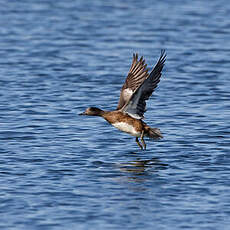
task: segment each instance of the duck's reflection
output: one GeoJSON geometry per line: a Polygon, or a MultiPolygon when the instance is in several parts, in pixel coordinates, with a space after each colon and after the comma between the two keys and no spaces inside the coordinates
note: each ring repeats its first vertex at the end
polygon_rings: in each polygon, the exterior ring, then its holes
{"type": "Polygon", "coordinates": [[[155,157],[150,159],[141,159],[138,155],[138,154],[131,152],[133,153],[126,154],[126,156],[133,159],[127,162],[122,163],[124,162],[115,163],[109,162],[95,161],[94,160],[93,165],[98,168],[99,167],[109,170],[109,175],[112,176],[112,175],[116,175],[116,179],[123,181],[128,179],[128,181],[143,182],[147,180],[151,180],[155,177],[158,178],[159,172],[160,171],[168,169],[168,164],[162,163],[159,159],[155,157]],[[119,169],[119,171],[122,172],[122,175],[119,174],[119,177],[117,177],[117,174],[113,171],[111,175],[111,169],[114,168],[119,169]]]}
{"type": "Polygon", "coordinates": [[[131,173],[134,175],[138,175],[143,174],[149,170],[150,169],[156,171],[166,169],[168,165],[167,164],[163,164],[159,159],[155,158],[149,159],[150,160],[145,160],[137,158],[136,160],[125,163],[121,163],[120,162],[119,167],[122,172],[126,172],[131,173]]]}

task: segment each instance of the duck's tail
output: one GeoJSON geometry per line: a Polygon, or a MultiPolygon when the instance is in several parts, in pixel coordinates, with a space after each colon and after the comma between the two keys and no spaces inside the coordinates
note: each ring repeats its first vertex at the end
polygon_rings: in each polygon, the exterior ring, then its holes
{"type": "Polygon", "coordinates": [[[156,128],[152,128],[148,126],[146,127],[145,128],[145,132],[146,136],[150,138],[157,139],[163,138],[162,133],[161,135],[160,129],[156,128]]]}

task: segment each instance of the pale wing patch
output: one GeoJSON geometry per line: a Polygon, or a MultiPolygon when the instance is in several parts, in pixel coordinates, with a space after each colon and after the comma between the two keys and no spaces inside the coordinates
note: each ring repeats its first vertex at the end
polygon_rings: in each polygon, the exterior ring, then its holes
{"type": "Polygon", "coordinates": [[[111,124],[118,129],[122,131],[130,134],[137,137],[140,137],[141,133],[136,131],[134,127],[133,126],[128,124],[124,122],[118,122],[111,124]]]}
{"type": "Polygon", "coordinates": [[[124,90],[123,91],[123,98],[126,100],[124,101],[128,101],[131,97],[133,93],[134,92],[130,89],[128,88],[124,90]]]}
{"type": "Polygon", "coordinates": [[[142,88],[141,86],[139,90],[138,88],[137,95],[134,99],[136,100],[131,99],[124,110],[124,112],[128,113],[131,117],[138,119],[140,119],[144,118],[144,117],[137,114],[137,105],[142,94],[143,88],[142,90],[143,86],[142,88]]]}

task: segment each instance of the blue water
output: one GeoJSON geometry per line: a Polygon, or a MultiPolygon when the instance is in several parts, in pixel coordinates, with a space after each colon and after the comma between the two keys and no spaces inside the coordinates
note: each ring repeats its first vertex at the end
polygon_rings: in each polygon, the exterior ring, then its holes
{"type": "Polygon", "coordinates": [[[229,100],[230,90],[229,72],[230,54],[230,5],[227,0],[195,1],[178,0],[172,1],[122,1],[87,1],[83,0],[53,1],[44,0],[38,1],[4,1],[0,2],[0,189],[0,229],[40,229],[44,230],[79,229],[151,229],[159,230],[188,229],[200,229],[217,230],[230,229],[230,105],[229,100]],[[158,142],[147,141],[147,151],[140,151],[134,138],[118,131],[100,118],[78,116],[86,107],[95,106],[108,110],[116,108],[120,90],[130,66],[133,52],[137,52],[144,56],[149,66],[155,64],[163,47],[168,54],[163,76],[158,88],[147,104],[146,121],[150,126],[160,128],[165,138],[158,142]]]}

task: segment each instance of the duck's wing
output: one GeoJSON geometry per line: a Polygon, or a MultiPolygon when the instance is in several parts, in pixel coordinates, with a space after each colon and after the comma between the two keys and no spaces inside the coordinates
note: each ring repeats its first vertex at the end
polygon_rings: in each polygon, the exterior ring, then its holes
{"type": "Polygon", "coordinates": [[[148,73],[147,64],[145,64],[145,60],[143,59],[143,55],[138,61],[138,54],[133,54],[133,59],[132,64],[128,73],[128,75],[122,88],[120,93],[120,97],[119,102],[117,108],[117,110],[122,109],[130,99],[133,94],[135,91],[143,82],[149,75],[148,73]]]}
{"type": "Polygon", "coordinates": [[[146,102],[152,94],[154,90],[157,86],[160,81],[161,74],[166,58],[165,50],[161,50],[161,55],[157,63],[150,74],[148,76],[134,92],[130,98],[126,103],[121,109],[121,111],[125,112],[136,118],[140,119],[144,118],[144,113],[146,110],[146,102]]]}

